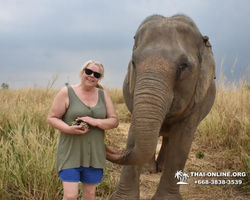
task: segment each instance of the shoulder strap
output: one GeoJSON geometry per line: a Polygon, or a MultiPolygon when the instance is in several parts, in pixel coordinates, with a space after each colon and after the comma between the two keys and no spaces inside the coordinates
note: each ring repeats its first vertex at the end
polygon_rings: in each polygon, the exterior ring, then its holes
{"type": "Polygon", "coordinates": [[[67,85],[68,91],[69,103],[70,105],[70,101],[71,102],[73,97],[72,97],[74,93],[73,89],[71,85],[67,85]]]}
{"type": "Polygon", "coordinates": [[[100,96],[100,100],[105,104],[105,98],[103,89],[99,89],[101,88],[97,89],[100,91],[98,91],[100,96]]]}

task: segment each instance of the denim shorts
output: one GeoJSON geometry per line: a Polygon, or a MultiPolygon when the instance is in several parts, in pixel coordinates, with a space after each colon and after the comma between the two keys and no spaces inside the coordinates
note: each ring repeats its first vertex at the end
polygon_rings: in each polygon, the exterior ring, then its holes
{"type": "Polygon", "coordinates": [[[96,168],[90,167],[80,167],[78,168],[74,168],[62,170],[59,172],[59,176],[62,181],[69,182],[79,182],[79,181],[86,184],[96,184],[101,182],[102,181],[103,173],[103,169],[96,168]]]}

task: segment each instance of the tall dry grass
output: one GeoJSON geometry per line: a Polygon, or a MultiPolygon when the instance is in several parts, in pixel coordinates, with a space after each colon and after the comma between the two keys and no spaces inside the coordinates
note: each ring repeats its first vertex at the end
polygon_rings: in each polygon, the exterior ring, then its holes
{"type": "MultiPolygon", "coordinates": [[[[0,199],[61,199],[62,197],[62,185],[57,175],[56,168],[56,152],[57,148],[58,132],[47,124],[46,119],[53,100],[58,91],[54,90],[49,87],[45,88],[30,88],[15,90],[0,90],[0,165],[0,199]]],[[[97,193],[100,195],[109,195],[114,189],[114,184],[106,169],[102,183],[98,185],[97,193]],[[113,190],[111,189],[113,184],[113,190]]],[[[129,116],[128,112],[123,102],[122,92],[116,89],[107,89],[111,96],[113,101],[118,110],[122,107],[124,110],[122,116],[124,115],[124,120],[127,120],[125,115],[129,116]]]]}
{"type": "Polygon", "coordinates": [[[55,172],[55,153],[57,146],[57,135],[55,130],[47,125],[46,120],[51,103],[56,91],[52,90],[42,89],[35,89],[7,90],[0,90],[0,119],[1,117],[0,126],[0,188],[2,199],[52,199],[50,198],[58,199],[61,190],[61,185],[55,172]]]}
{"type": "MultiPolygon", "coordinates": [[[[62,187],[61,182],[57,176],[55,164],[58,132],[46,124],[46,118],[54,97],[58,91],[48,88],[29,88],[17,90],[0,90],[0,192],[0,199],[62,199],[62,187]]],[[[203,152],[210,152],[220,155],[221,165],[218,165],[218,170],[228,169],[231,171],[241,171],[248,172],[247,176],[244,181],[243,189],[248,189],[250,178],[250,106],[249,102],[250,96],[250,90],[245,88],[242,84],[237,87],[231,83],[227,88],[223,83],[218,89],[214,106],[207,118],[200,125],[197,131],[196,138],[203,152]]],[[[129,122],[131,117],[124,103],[121,90],[106,88],[114,103],[120,120],[120,122],[129,122]]],[[[109,175],[109,169],[114,166],[108,165],[103,181],[98,185],[97,194],[102,200],[114,192],[116,183],[115,179],[109,175]]],[[[111,135],[120,128],[106,132],[111,135]]]]}
{"type": "Polygon", "coordinates": [[[196,141],[198,141],[200,145],[201,151],[209,152],[210,155],[213,154],[215,165],[218,171],[228,170],[238,172],[247,172],[247,175],[244,179],[244,183],[241,187],[249,191],[250,191],[250,105],[249,101],[250,97],[250,92],[249,85],[242,82],[238,83],[222,84],[221,81],[218,85],[216,97],[214,105],[210,113],[201,123],[198,127],[196,135],[196,141]]]}

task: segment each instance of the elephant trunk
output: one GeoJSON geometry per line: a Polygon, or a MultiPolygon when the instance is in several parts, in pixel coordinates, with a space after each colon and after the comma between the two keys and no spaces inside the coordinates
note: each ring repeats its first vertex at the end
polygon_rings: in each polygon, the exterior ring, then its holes
{"type": "Polygon", "coordinates": [[[129,132],[129,140],[133,141],[128,141],[127,150],[121,150],[119,151],[106,147],[107,156],[107,160],[111,161],[111,162],[123,165],[133,165],[142,164],[146,162],[152,158],[155,152],[158,140],[160,130],[166,115],[169,110],[173,98],[173,94],[172,90],[166,82],[166,77],[163,73],[154,74],[152,77],[152,72],[141,72],[137,77],[135,86],[133,111],[132,116],[132,120],[129,132]]]}

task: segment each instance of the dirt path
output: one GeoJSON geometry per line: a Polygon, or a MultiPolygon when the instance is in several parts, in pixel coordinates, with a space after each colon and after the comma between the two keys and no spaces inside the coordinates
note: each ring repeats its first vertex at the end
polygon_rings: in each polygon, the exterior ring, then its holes
{"type": "MultiPolygon", "coordinates": [[[[194,183],[198,178],[190,176],[187,181],[190,184],[186,185],[181,185],[180,190],[184,200],[215,200],[213,199],[220,200],[246,200],[250,199],[250,192],[240,192],[237,188],[237,186],[227,185],[199,185],[194,183]]],[[[201,159],[196,158],[196,154],[198,147],[195,140],[192,145],[192,148],[184,170],[186,172],[190,175],[189,173],[190,171],[199,172],[208,172],[210,171],[215,172],[219,171],[213,165],[213,163],[205,158],[201,159]]],[[[141,179],[140,192],[141,200],[147,200],[151,199],[157,188],[161,175],[161,173],[156,173],[152,174],[142,173],[140,179],[141,179]]],[[[115,133],[112,133],[112,137],[116,142],[115,146],[120,148],[124,148],[126,144],[127,135],[130,123],[120,123],[119,127],[115,133]]],[[[161,139],[159,139],[157,149],[158,154],[161,144],[161,139]]],[[[112,174],[116,176],[118,180],[120,174],[112,174]]],[[[202,177],[201,180],[210,179],[208,178],[202,177]]]]}

